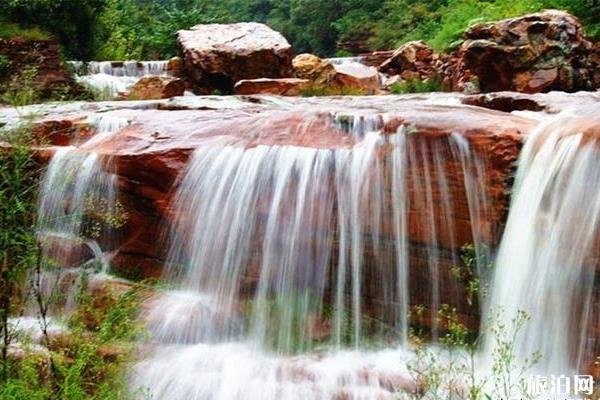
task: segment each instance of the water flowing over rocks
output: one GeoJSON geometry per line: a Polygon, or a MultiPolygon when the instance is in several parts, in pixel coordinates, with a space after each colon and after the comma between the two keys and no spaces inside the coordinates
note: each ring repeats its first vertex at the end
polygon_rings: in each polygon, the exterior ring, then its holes
{"type": "MultiPolygon", "coordinates": [[[[491,301],[512,311],[523,308],[532,314],[532,326],[515,344],[520,357],[528,355],[538,343],[548,355],[536,372],[587,371],[600,347],[598,338],[600,291],[594,278],[600,269],[596,230],[598,215],[595,187],[579,183],[598,181],[599,93],[522,94],[502,92],[472,96],[445,93],[393,96],[291,98],[275,96],[189,96],[158,100],[38,105],[22,110],[0,109],[0,124],[10,127],[26,112],[40,116],[34,121],[40,161],[49,163],[41,193],[39,231],[47,238],[45,250],[65,262],[63,285],[67,293],[77,280],[76,264],[101,263],[101,275],[90,286],[101,308],[108,270],[135,278],[163,276],[176,289],[152,293],[142,307],[142,317],[151,333],[129,378],[133,387],[149,387],[156,399],[241,398],[394,398],[400,391],[417,392],[421,385],[406,369],[409,325],[425,329],[433,341],[443,336],[448,326],[436,317],[445,303],[456,309],[458,319],[476,331],[485,305],[468,297],[469,282],[455,273],[464,244],[474,243],[474,271],[492,291],[491,301]],[[69,239],[86,233],[82,225],[61,216],[83,213],[90,197],[104,198],[108,208],[119,205],[128,218],[105,234],[74,242],[69,239]],[[497,271],[488,271],[488,262],[499,250],[497,271]],[[372,340],[382,341],[384,350],[365,350],[372,340]],[[408,322],[409,311],[417,307],[422,311],[408,322]],[[558,333],[543,336],[547,327],[558,333]]],[[[118,357],[119,348],[102,349],[103,358],[118,357]]],[[[112,279],[109,290],[125,289],[128,283],[112,279]]],[[[476,362],[490,366],[488,347],[476,362]]],[[[85,322],[94,327],[94,317],[85,322]]]]}
{"type": "MultiPolygon", "coordinates": [[[[184,98],[152,102],[101,103],[87,111],[69,105],[49,110],[45,120],[77,125],[83,119],[100,111],[103,116],[127,121],[127,125],[115,133],[85,145],[86,151],[93,151],[103,158],[109,159],[117,172],[120,197],[130,217],[121,235],[121,242],[112,259],[115,269],[135,270],[137,275],[156,276],[161,274],[165,253],[155,242],[164,223],[179,217],[172,206],[172,193],[194,150],[205,143],[222,140],[230,141],[246,148],[265,145],[294,146],[321,149],[345,149],[354,146],[359,137],[372,129],[380,130],[384,135],[392,135],[402,126],[406,127],[410,144],[421,158],[415,159],[414,180],[422,174],[435,174],[430,179],[438,179],[436,168],[444,170],[447,189],[453,199],[452,230],[441,229],[449,211],[439,207],[444,203],[442,198],[431,198],[414,183],[410,196],[416,208],[410,211],[407,228],[412,248],[411,259],[415,265],[426,265],[436,256],[443,270],[442,280],[448,285],[441,288],[443,299],[455,297],[449,270],[461,244],[473,242],[473,224],[486,242],[497,243],[508,204],[507,190],[524,133],[528,132],[535,123],[531,120],[474,107],[439,105],[423,96],[353,98],[353,108],[347,109],[347,99],[296,99],[288,101],[268,97],[244,98],[184,98]],[[451,152],[446,142],[453,135],[464,136],[473,154],[485,158],[485,197],[493,206],[481,220],[472,222],[462,181],[464,172],[460,160],[442,159],[435,161],[435,152],[451,152]],[[424,201],[423,207],[433,207],[432,216],[440,228],[435,237],[422,229],[422,213],[416,205],[424,201]],[[433,256],[427,249],[431,245],[439,245],[446,250],[433,256]]],[[[412,303],[430,303],[431,293],[415,291],[412,303]]],[[[392,227],[383,224],[376,233],[383,239],[390,236],[392,227]]],[[[420,275],[416,267],[411,279],[424,285],[428,275],[420,275]]],[[[384,304],[377,297],[375,288],[370,288],[373,306],[384,304]]],[[[390,150],[383,146],[380,157],[386,157],[390,150]]],[[[251,273],[246,284],[255,285],[251,273]]],[[[458,99],[450,97],[445,101],[459,103],[458,99]]],[[[466,313],[466,305],[456,304],[466,313]]]]}
{"type": "Polygon", "coordinates": [[[311,82],[311,87],[324,93],[337,94],[357,92],[361,94],[375,94],[379,92],[380,85],[378,72],[375,68],[365,65],[358,59],[353,58],[323,59],[311,54],[299,54],[292,61],[295,76],[299,78],[306,79],[311,82]]]}
{"type": "Polygon", "coordinates": [[[292,76],[292,52],[291,47],[285,38],[265,25],[257,23],[239,23],[235,24],[216,24],[198,25],[188,30],[180,30],[177,35],[183,58],[185,73],[192,82],[195,93],[210,94],[215,90],[225,93],[232,93],[235,82],[245,79],[268,78],[283,78],[292,76]]]}
{"type": "Polygon", "coordinates": [[[474,25],[465,32],[464,41],[451,56],[444,73],[447,87],[452,90],[479,90],[486,92],[509,90],[528,93],[547,92],[553,90],[572,92],[579,90],[594,90],[600,86],[600,77],[597,51],[594,44],[585,36],[580,22],[573,16],[565,12],[556,10],[548,10],[541,12],[495,22],[474,25]],[[468,88],[472,84],[476,88],[468,88]]]}
{"type": "Polygon", "coordinates": [[[235,94],[242,95],[259,94],[263,94],[287,96],[299,96],[310,88],[312,82],[308,79],[288,78],[271,79],[267,78],[258,78],[260,79],[244,80],[238,81],[235,85],[234,90],[235,94]]]}

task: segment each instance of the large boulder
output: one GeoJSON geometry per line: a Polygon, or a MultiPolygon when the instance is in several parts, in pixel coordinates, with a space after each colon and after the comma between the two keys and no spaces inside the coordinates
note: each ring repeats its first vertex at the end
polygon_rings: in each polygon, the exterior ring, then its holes
{"type": "Polygon", "coordinates": [[[238,23],[234,24],[214,24],[198,25],[188,30],[182,30],[177,33],[177,39],[183,55],[184,67],[185,72],[193,85],[195,92],[199,94],[210,94],[216,91],[223,93],[231,93],[236,82],[245,79],[290,77],[292,73],[292,50],[290,45],[282,35],[263,24],[257,23],[238,23]]]}
{"type": "Polygon", "coordinates": [[[435,52],[432,48],[422,41],[411,41],[401,46],[386,60],[378,67],[378,71],[391,75],[400,75],[402,79],[406,80],[415,79],[424,80],[440,75],[443,64],[439,54],[435,52]]]}
{"type": "Polygon", "coordinates": [[[170,98],[183,95],[186,87],[185,83],[182,79],[165,76],[147,76],[138,80],[129,91],[128,98],[134,100],[150,100],[170,98]]]}
{"type": "Polygon", "coordinates": [[[367,94],[371,95],[379,93],[380,85],[379,75],[376,68],[367,66],[357,62],[356,62],[334,65],[336,73],[331,83],[333,87],[337,87],[343,91],[349,91],[351,95],[355,91],[357,91],[361,94],[367,94]]]}
{"type": "Polygon", "coordinates": [[[379,76],[376,69],[356,62],[335,64],[311,54],[300,54],[294,58],[293,63],[294,73],[296,77],[310,80],[314,89],[325,94],[374,94],[378,92],[380,87],[379,82],[379,76]]]}
{"type": "Polygon", "coordinates": [[[335,69],[332,63],[317,56],[309,53],[296,55],[292,61],[294,74],[297,78],[306,79],[320,83],[325,83],[331,79],[335,73],[335,69]]]}
{"type": "Polygon", "coordinates": [[[546,92],[552,90],[572,91],[583,90],[592,90],[600,87],[600,63],[593,44],[584,34],[582,27],[577,18],[563,11],[547,10],[541,12],[495,22],[474,25],[465,32],[464,37],[465,41],[451,57],[445,71],[447,88],[455,90],[463,90],[472,85],[471,90],[479,90],[486,92],[509,90],[530,93],[546,92]]]}
{"type": "Polygon", "coordinates": [[[299,96],[311,87],[311,83],[308,79],[290,78],[271,79],[269,78],[258,78],[260,79],[244,80],[237,82],[234,88],[235,94],[243,95],[256,94],[265,94],[287,96],[299,96]]]}

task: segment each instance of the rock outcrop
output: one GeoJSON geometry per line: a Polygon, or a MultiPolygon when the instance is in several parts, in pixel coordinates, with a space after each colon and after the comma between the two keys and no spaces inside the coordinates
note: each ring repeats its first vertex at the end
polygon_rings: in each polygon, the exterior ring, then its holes
{"type": "Polygon", "coordinates": [[[296,55],[292,61],[294,75],[298,78],[311,80],[318,84],[326,84],[335,74],[335,69],[333,64],[315,55],[307,53],[296,55]]]}
{"type": "Polygon", "coordinates": [[[300,54],[292,60],[295,76],[302,79],[310,80],[312,88],[325,94],[376,94],[379,90],[379,77],[376,69],[368,66],[357,63],[351,64],[336,64],[311,54],[300,54]]]}
{"type": "Polygon", "coordinates": [[[216,91],[223,93],[232,93],[234,84],[240,80],[262,78],[283,78],[292,76],[292,50],[290,45],[282,35],[263,24],[255,23],[238,23],[234,24],[214,24],[198,25],[188,30],[182,30],[177,33],[178,42],[182,52],[185,72],[193,85],[194,91],[199,94],[210,94],[216,91]]]}
{"type": "Polygon", "coordinates": [[[185,91],[186,85],[182,79],[165,76],[149,76],[139,79],[131,88],[128,94],[128,98],[132,100],[149,100],[164,99],[183,95],[185,91]]]}
{"type": "Polygon", "coordinates": [[[55,90],[64,93],[77,93],[82,90],[75,82],[61,61],[59,44],[54,40],[33,40],[18,38],[11,39],[0,39],[0,55],[3,61],[0,70],[0,93],[6,90],[16,90],[10,87],[11,80],[16,80],[15,84],[22,86],[28,80],[39,88],[42,97],[50,97],[55,90]]]}
{"type": "Polygon", "coordinates": [[[399,75],[404,80],[413,80],[411,79],[423,80],[440,76],[443,63],[439,54],[434,51],[430,46],[421,41],[412,41],[403,45],[399,48],[385,61],[377,68],[381,72],[390,75],[399,75]]]}
{"type": "Polygon", "coordinates": [[[495,22],[474,25],[465,32],[464,41],[451,57],[445,68],[445,84],[448,89],[487,92],[508,90],[529,93],[547,92],[553,90],[560,90],[570,92],[581,90],[593,90],[600,87],[600,66],[594,45],[584,34],[582,27],[577,18],[563,11],[548,10],[541,12],[495,22]]]}

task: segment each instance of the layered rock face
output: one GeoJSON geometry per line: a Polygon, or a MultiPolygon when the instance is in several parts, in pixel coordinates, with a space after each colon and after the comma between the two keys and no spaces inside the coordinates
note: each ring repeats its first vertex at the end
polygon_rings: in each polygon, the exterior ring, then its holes
{"type": "Polygon", "coordinates": [[[291,46],[284,37],[263,24],[255,23],[238,23],[236,24],[216,24],[198,25],[188,30],[182,30],[177,33],[178,42],[183,55],[184,69],[188,77],[192,82],[195,92],[202,94],[210,94],[215,90],[225,93],[231,93],[236,82],[245,79],[268,78],[282,78],[292,76],[292,68],[291,64],[292,54],[291,46]]]}
{"type": "Polygon", "coordinates": [[[469,83],[484,92],[508,90],[530,93],[545,92],[552,90],[559,90],[571,92],[579,90],[593,90],[600,87],[600,79],[598,59],[594,45],[584,34],[581,24],[574,16],[562,11],[550,10],[542,12],[496,22],[475,25],[467,30],[464,35],[465,41],[451,57],[445,71],[447,87],[452,90],[460,90],[469,89],[469,83]]]}
{"type": "MultiPolygon", "coordinates": [[[[410,277],[411,305],[430,304],[433,296],[429,267],[435,264],[439,272],[441,300],[454,305],[476,327],[476,319],[465,300],[463,283],[452,276],[451,270],[457,261],[461,245],[474,242],[473,232],[477,231],[485,242],[493,245],[498,242],[508,205],[508,189],[523,137],[536,123],[530,120],[480,108],[464,106],[439,106],[419,99],[374,96],[367,98],[354,98],[352,109],[347,108],[347,100],[296,99],[290,103],[257,98],[245,100],[213,97],[205,98],[187,98],[143,104],[149,109],[139,109],[140,102],[105,103],[95,111],[81,111],[79,107],[51,110],[40,126],[65,132],[75,129],[86,117],[97,112],[106,117],[129,120],[129,125],[110,137],[85,148],[109,159],[118,175],[121,200],[129,217],[113,259],[115,268],[133,276],[157,276],[161,274],[165,258],[165,243],[156,243],[163,228],[181,216],[173,212],[172,195],[194,149],[213,140],[229,140],[246,147],[261,145],[287,145],[327,149],[351,148],[357,141],[348,131],[362,124],[366,117],[381,124],[378,128],[384,136],[395,134],[399,128],[406,129],[408,153],[414,155],[407,160],[408,216],[407,226],[411,267],[410,277]],[[458,135],[468,143],[473,157],[484,159],[485,171],[481,178],[488,211],[474,218],[469,212],[463,165],[460,158],[452,156],[451,137],[458,135]],[[433,223],[437,227],[434,233],[426,227],[433,223]]],[[[379,237],[389,255],[374,257],[380,250],[366,246],[365,251],[365,300],[374,310],[390,306],[378,282],[369,274],[396,267],[390,262],[394,249],[392,194],[387,186],[384,198],[385,223],[377,228],[366,225],[362,233],[365,238],[379,237]]],[[[378,154],[383,164],[389,163],[391,147],[385,145],[378,154]]],[[[250,266],[245,288],[252,288],[255,284],[254,268],[250,266]]]]}
{"type": "Polygon", "coordinates": [[[80,90],[64,67],[61,62],[59,44],[53,40],[29,40],[18,38],[11,39],[0,39],[0,55],[6,58],[7,63],[0,72],[0,81],[3,85],[0,92],[4,91],[11,78],[18,79],[21,83],[27,79],[33,79],[33,83],[39,85],[43,96],[47,96],[54,90],[80,91],[80,90]],[[30,71],[32,76],[25,76],[22,74],[29,74],[30,71]]]}

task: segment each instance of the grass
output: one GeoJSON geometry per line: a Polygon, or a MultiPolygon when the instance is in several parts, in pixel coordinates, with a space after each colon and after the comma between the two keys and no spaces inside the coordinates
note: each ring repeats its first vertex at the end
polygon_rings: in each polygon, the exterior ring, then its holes
{"type": "Polygon", "coordinates": [[[50,34],[44,31],[37,27],[24,27],[18,24],[1,20],[0,21],[0,39],[8,39],[18,37],[25,39],[38,40],[47,40],[53,38],[50,34]]]}

